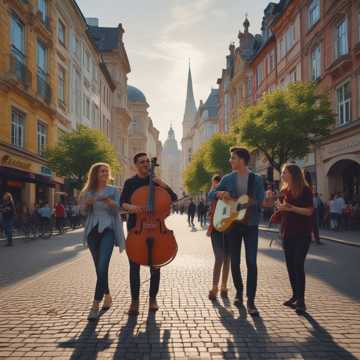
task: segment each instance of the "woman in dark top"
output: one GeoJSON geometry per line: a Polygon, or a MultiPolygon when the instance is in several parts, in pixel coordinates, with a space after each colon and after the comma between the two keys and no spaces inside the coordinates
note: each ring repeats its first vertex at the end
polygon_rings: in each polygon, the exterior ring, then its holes
{"type": "Polygon", "coordinates": [[[304,265],[306,256],[308,252],[311,240],[313,204],[313,196],[312,191],[305,179],[302,171],[296,164],[285,164],[281,174],[283,185],[281,190],[283,199],[277,203],[278,212],[273,216],[281,218],[281,233],[283,240],[283,244],[289,278],[292,289],[293,295],[284,305],[295,308],[298,314],[304,314],[306,310],[304,295],[305,293],[305,274],[304,265]]]}
{"type": "Polygon", "coordinates": [[[15,219],[16,214],[15,205],[12,196],[9,192],[7,192],[3,195],[3,199],[0,205],[0,211],[2,214],[4,231],[7,239],[7,243],[6,246],[12,246],[13,244],[13,226],[15,219]]]}

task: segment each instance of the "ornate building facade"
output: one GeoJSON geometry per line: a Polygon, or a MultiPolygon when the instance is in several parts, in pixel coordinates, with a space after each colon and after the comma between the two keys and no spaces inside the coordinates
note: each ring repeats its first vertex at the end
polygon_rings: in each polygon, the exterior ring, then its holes
{"type": "MultiPolygon", "coordinates": [[[[102,101],[105,105],[111,102],[111,115],[110,140],[115,148],[122,167],[122,173],[118,176],[117,181],[118,185],[122,185],[131,172],[131,156],[129,156],[129,152],[128,131],[131,120],[128,104],[127,75],[130,71],[130,66],[123,40],[124,29],[121,24],[114,28],[108,27],[99,27],[96,19],[90,19],[89,23],[92,24],[88,28],[88,32],[101,53],[106,68],[108,69],[115,88],[113,96],[108,100],[108,93],[104,85],[100,88],[102,101]]],[[[103,122],[106,118],[103,113],[99,120],[103,122]]]]}
{"type": "Polygon", "coordinates": [[[132,176],[135,170],[133,166],[133,158],[137,152],[146,152],[151,157],[157,157],[159,163],[161,160],[162,147],[159,138],[159,132],[153,125],[152,119],[149,116],[148,111],[149,105],[143,92],[134,86],[128,85],[127,89],[128,103],[131,120],[128,130],[129,157],[129,161],[131,161],[130,169],[130,173],[132,176]]]}
{"type": "Polygon", "coordinates": [[[48,143],[55,143],[57,136],[56,99],[55,45],[54,41],[56,30],[54,2],[16,1],[0,1],[0,31],[1,37],[0,50],[0,196],[7,191],[12,193],[17,205],[25,203],[32,208],[36,202],[50,201],[50,206],[53,201],[55,188],[61,185],[64,181],[52,174],[44,157],[44,151],[48,143]]]}

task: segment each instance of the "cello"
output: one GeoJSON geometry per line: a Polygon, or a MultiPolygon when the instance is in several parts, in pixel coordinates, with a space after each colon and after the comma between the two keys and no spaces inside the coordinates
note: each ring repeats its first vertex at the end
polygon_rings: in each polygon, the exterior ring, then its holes
{"type": "Polygon", "coordinates": [[[171,206],[171,198],[168,192],[163,188],[155,185],[153,180],[155,175],[155,167],[158,166],[156,158],[152,158],[151,163],[149,185],[143,186],[135,191],[130,198],[133,205],[140,206],[147,209],[145,211],[136,215],[136,223],[133,229],[129,231],[126,242],[126,251],[129,258],[136,263],[140,265],[150,266],[152,268],[158,268],[168,264],[176,257],[178,247],[173,232],[166,227],[165,220],[170,214],[171,206]]]}

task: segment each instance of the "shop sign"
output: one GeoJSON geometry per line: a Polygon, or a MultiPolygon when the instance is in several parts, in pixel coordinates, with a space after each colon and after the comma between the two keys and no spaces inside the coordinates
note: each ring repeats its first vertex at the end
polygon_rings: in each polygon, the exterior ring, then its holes
{"type": "Polygon", "coordinates": [[[41,166],[41,167],[40,171],[42,175],[51,176],[52,176],[51,168],[50,170],[49,168],[45,166],[41,166]]]}
{"type": "Polygon", "coordinates": [[[24,184],[23,182],[15,180],[9,180],[6,182],[7,186],[15,188],[22,188],[24,184]]]}
{"type": "Polygon", "coordinates": [[[10,156],[6,154],[1,159],[1,161],[2,165],[7,166],[14,167],[22,169],[29,171],[31,170],[32,164],[29,162],[24,161],[10,156]]]}

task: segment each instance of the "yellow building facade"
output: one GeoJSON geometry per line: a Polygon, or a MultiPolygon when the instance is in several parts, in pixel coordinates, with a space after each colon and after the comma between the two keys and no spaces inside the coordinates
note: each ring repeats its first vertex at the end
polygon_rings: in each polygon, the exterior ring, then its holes
{"type": "Polygon", "coordinates": [[[53,205],[55,188],[61,186],[62,180],[52,174],[43,155],[48,144],[54,144],[57,138],[56,113],[55,99],[56,91],[54,48],[53,40],[56,29],[52,19],[54,0],[5,0],[0,2],[0,196],[8,190],[14,196],[17,206],[24,202],[31,208],[37,203],[48,202],[53,205]]]}

